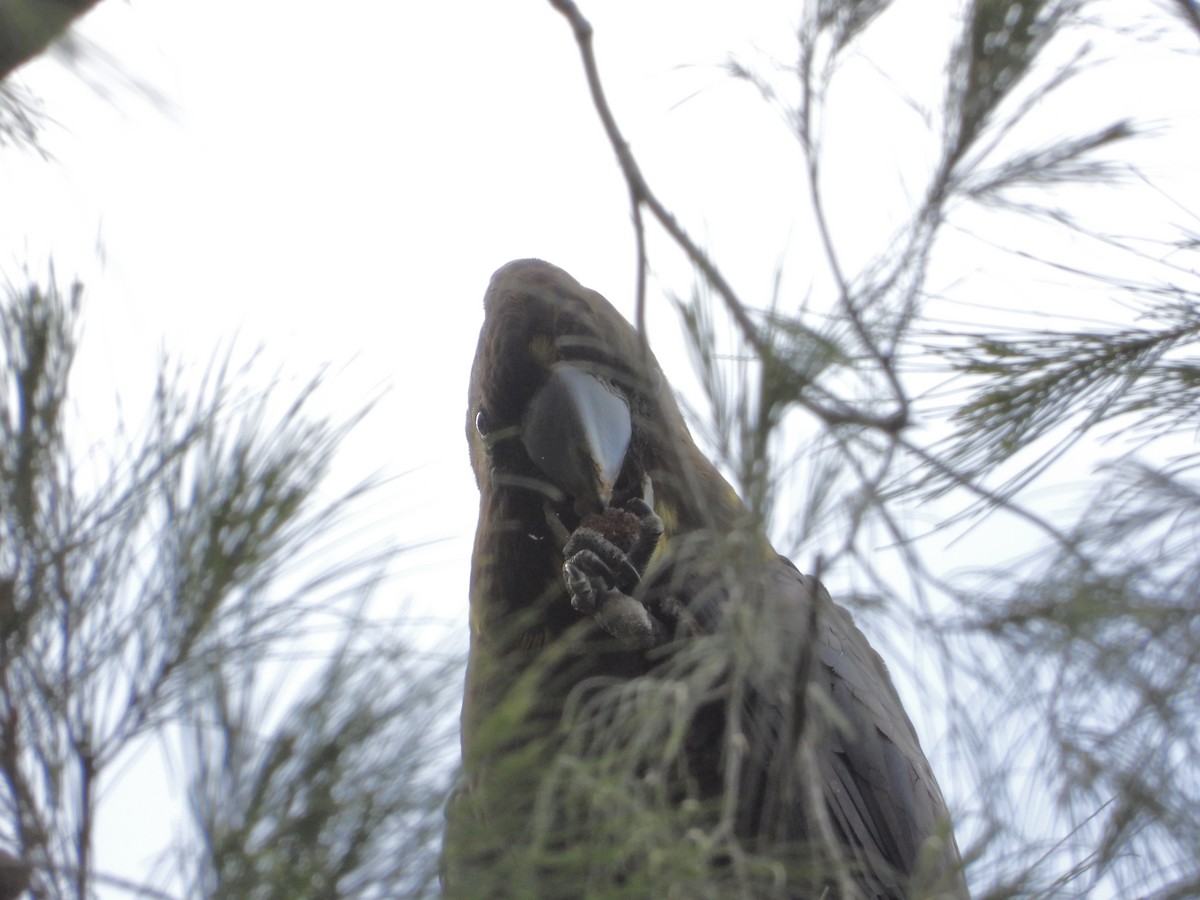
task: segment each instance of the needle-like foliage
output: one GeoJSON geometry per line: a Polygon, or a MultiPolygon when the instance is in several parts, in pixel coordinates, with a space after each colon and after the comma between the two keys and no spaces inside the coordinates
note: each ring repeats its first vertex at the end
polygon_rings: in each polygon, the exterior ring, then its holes
{"type": "MultiPolygon", "coordinates": [[[[338,538],[369,482],[332,501],[321,499],[321,482],[346,431],[357,418],[335,424],[309,414],[319,375],[280,408],[280,390],[242,388],[250,373],[222,363],[191,391],[164,367],[142,433],[116,432],[111,449],[81,455],[70,404],[82,288],[63,290],[53,280],[10,290],[0,304],[0,839],[31,872],[38,898],[85,898],[107,885],[151,896],[252,897],[420,896],[430,889],[443,779],[431,764],[448,740],[442,704],[447,675],[398,636],[352,613],[368,601],[394,551],[350,551],[338,538]],[[100,830],[114,828],[102,806],[131,761],[155,749],[183,779],[191,809],[178,808],[174,823],[186,852],[137,884],[112,875],[94,854],[100,830]],[[317,627],[343,635],[322,664],[317,627]]],[[[166,817],[171,797],[154,797],[154,815],[166,817]]]]}

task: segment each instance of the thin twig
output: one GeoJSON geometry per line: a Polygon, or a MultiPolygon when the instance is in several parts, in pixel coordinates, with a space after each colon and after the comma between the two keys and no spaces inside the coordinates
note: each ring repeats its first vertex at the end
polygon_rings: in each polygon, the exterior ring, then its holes
{"type": "MultiPolygon", "coordinates": [[[[711,259],[692,239],[652,191],[615,120],[602,85],[592,43],[594,30],[572,0],[549,0],[550,4],[566,18],[572,27],[580,53],[592,100],[630,190],[636,228],[641,220],[639,208],[643,204],[715,289],[746,340],[761,359],[774,358],[774,351],[750,316],[746,306],[711,259]]],[[[821,395],[821,403],[803,396],[796,397],[796,402],[829,427],[848,425],[876,429],[894,435],[908,425],[904,411],[882,416],[871,415],[854,409],[815,384],[811,388],[821,395]]],[[[644,254],[644,244],[639,244],[639,252],[644,254]]]]}
{"type": "Polygon", "coordinates": [[[768,350],[758,329],[750,318],[742,301],[710,259],[688,235],[652,191],[616,122],[602,85],[592,43],[594,29],[572,0],[550,0],[551,5],[563,15],[571,25],[579,48],[592,100],[630,188],[635,205],[645,204],[660,223],[717,290],[748,341],[758,351],[765,354],[768,350]]]}
{"type": "Polygon", "coordinates": [[[1176,0],[1176,3],[1180,10],[1182,15],[1200,36],[1200,4],[1195,0],[1176,0]]]}
{"type": "Polygon", "coordinates": [[[1085,563],[1087,559],[1080,550],[1077,541],[1031,510],[1017,503],[1010,497],[1003,496],[985,487],[974,479],[959,471],[924,448],[897,434],[896,439],[904,449],[956,485],[967,490],[995,508],[1005,510],[1033,525],[1052,539],[1071,557],[1085,563]]]}
{"type": "Polygon", "coordinates": [[[644,222],[641,212],[641,206],[631,185],[631,214],[634,228],[637,257],[637,265],[635,299],[635,318],[637,330],[643,342],[644,349],[648,348],[648,340],[645,322],[645,299],[648,262],[646,247],[644,222]]]}
{"type": "Polygon", "coordinates": [[[903,427],[909,419],[909,401],[896,370],[893,354],[880,347],[869,331],[855,302],[834,243],[831,227],[825,212],[820,182],[820,155],[813,121],[814,99],[811,45],[816,41],[803,43],[801,145],[807,161],[806,175],[817,231],[828,266],[836,284],[840,300],[856,335],[883,373],[891,389],[897,408],[892,417],[903,427]]]}

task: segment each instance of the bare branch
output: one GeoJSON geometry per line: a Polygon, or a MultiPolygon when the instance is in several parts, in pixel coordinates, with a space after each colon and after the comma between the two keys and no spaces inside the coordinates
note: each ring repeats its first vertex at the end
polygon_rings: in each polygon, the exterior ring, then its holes
{"type": "Polygon", "coordinates": [[[41,53],[67,30],[75,20],[91,10],[100,0],[0,0],[0,81],[28,61],[41,53]]]}
{"type": "Polygon", "coordinates": [[[1200,36],[1200,4],[1195,0],[1174,0],[1179,10],[1181,15],[1192,27],[1197,32],[1197,36],[1200,36]]]}
{"type": "MultiPolygon", "coordinates": [[[[644,205],[716,291],[748,344],[764,359],[774,358],[777,354],[750,316],[748,309],[708,254],[693,241],[674,216],[652,191],[616,122],[604,91],[593,49],[593,28],[572,0],[550,0],[551,5],[567,19],[573,30],[580,52],[592,100],[630,190],[635,222],[640,222],[639,206],[644,205]]],[[[810,389],[820,397],[819,402],[802,395],[792,399],[829,427],[846,426],[872,428],[888,433],[899,433],[908,423],[903,410],[882,416],[875,416],[855,409],[818,385],[812,385],[810,389]]]]}

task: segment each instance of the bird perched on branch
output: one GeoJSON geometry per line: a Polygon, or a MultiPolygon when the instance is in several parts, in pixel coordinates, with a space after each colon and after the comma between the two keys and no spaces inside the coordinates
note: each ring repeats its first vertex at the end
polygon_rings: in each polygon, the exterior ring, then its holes
{"type": "Polygon", "coordinates": [[[463,781],[448,805],[442,881],[449,896],[850,897],[967,896],[945,803],[883,662],[822,585],[775,552],[731,487],[693,442],[663,372],[637,332],[598,294],[547,262],[520,259],[497,270],[484,296],[485,317],[471,376],[467,431],[481,498],[470,595],[470,652],[462,717],[463,781]]]}

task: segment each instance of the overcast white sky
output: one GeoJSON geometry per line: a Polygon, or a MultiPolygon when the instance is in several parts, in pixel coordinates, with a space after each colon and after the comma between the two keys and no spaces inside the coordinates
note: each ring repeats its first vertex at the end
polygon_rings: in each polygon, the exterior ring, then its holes
{"type": "MultiPolygon", "coordinates": [[[[466,385],[489,274],[509,258],[538,255],[562,266],[630,314],[634,256],[626,192],[587,97],[574,43],[565,22],[542,0],[438,2],[105,1],[77,32],[116,64],[87,51],[75,72],[50,59],[34,62],[18,76],[42,99],[48,119],[41,141],[52,160],[5,151],[0,171],[0,269],[41,275],[52,255],[60,279],[81,276],[87,287],[77,401],[96,436],[106,435],[116,393],[133,420],[150,394],[161,350],[199,369],[234,338],[244,351],[265,347],[263,371],[278,369],[298,383],[330,363],[326,403],[347,413],[386,389],[377,410],[351,438],[333,476],[346,487],[373,472],[405,473],[373,509],[380,531],[423,546],[402,558],[394,591],[464,636],[469,549],[477,503],[463,436],[466,385]]],[[[585,2],[614,108],[654,184],[694,233],[710,239],[743,294],[764,300],[782,253],[807,248],[795,148],[778,116],[718,69],[731,54],[753,62],[792,59],[795,2],[585,2]]],[[[833,153],[860,177],[835,206],[848,251],[866,253],[919,182],[903,172],[930,144],[925,124],[903,95],[938,84],[952,22],[941,2],[915,4],[867,48],[848,74],[847,119],[832,124],[833,153]]],[[[1133,64],[1084,97],[1103,114],[1093,124],[1133,111],[1196,131],[1196,92],[1164,74],[1158,82],[1133,64]]],[[[660,302],[650,328],[669,376],[683,382],[687,367],[672,316],[660,302]]],[[[1196,142],[1164,142],[1152,160],[1161,175],[1191,177],[1196,142]]],[[[1012,274],[969,261],[960,270],[1004,282],[1012,274]]]]}

